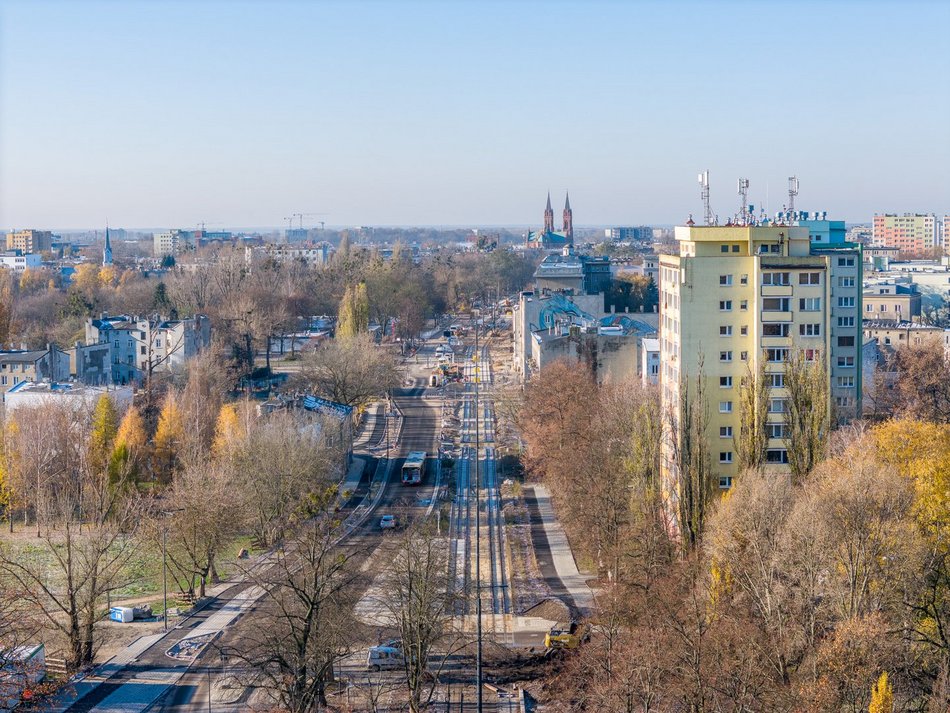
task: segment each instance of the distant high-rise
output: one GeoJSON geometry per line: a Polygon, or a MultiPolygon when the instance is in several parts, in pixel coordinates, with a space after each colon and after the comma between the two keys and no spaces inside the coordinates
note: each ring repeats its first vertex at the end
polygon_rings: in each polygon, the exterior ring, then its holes
{"type": "Polygon", "coordinates": [[[7,233],[6,238],[6,250],[18,250],[24,253],[38,253],[52,250],[52,233],[48,231],[29,229],[7,233]]]}
{"type": "Polygon", "coordinates": [[[935,247],[941,246],[940,227],[936,217],[931,214],[916,214],[906,213],[902,215],[890,214],[875,214],[873,224],[872,245],[876,247],[896,247],[902,252],[915,255],[927,255],[932,253],[935,247]]]}
{"type": "Polygon", "coordinates": [[[105,238],[105,242],[103,250],[103,260],[102,262],[103,266],[111,266],[113,263],[113,258],[110,238],[109,227],[106,225],[105,238]]]}

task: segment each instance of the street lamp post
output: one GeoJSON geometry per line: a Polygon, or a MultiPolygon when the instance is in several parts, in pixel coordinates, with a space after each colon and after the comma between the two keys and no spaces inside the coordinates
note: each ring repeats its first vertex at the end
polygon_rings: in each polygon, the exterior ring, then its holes
{"type": "Polygon", "coordinates": [[[480,566],[480,481],[479,458],[480,439],[479,422],[479,354],[478,325],[476,321],[475,327],[475,366],[474,370],[475,392],[474,400],[475,422],[475,478],[476,500],[476,607],[477,629],[477,654],[476,658],[477,688],[477,712],[481,713],[483,709],[483,703],[482,680],[483,676],[482,665],[482,612],[480,566]]]}

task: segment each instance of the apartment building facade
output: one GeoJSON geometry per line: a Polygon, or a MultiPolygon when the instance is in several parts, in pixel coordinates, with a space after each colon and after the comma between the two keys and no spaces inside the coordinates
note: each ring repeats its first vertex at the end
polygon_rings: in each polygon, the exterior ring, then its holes
{"type": "Polygon", "coordinates": [[[98,319],[87,319],[85,327],[86,345],[107,343],[111,344],[112,374],[112,384],[123,384],[140,383],[151,373],[158,371],[173,371],[181,369],[186,361],[211,344],[210,319],[204,315],[197,315],[191,318],[178,320],[147,319],[125,315],[111,316],[104,315],[98,319]]]}
{"type": "Polygon", "coordinates": [[[931,214],[916,214],[906,213],[902,215],[892,214],[876,214],[873,221],[872,246],[879,247],[896,247],[903,253],[918,255],[931,255],[935,248],[942,245],[942,230],[937,218],[931,214]]]}
{"type": "MultiPolygon", "coordinates": [[[[844,244],[811,247],[808,226],[688,226],[675,229],[680,255],[660,255],[660,389],[664,412],[679,418],[681,384],[703,374],[709,414],[707,435],[713,468],[721,488],[729,488],[738,468],[733,439],[739,434],[739,387],[748,373],[756,373],[763,359],[770,382],[768,469],[788,473],[785,415],[787,392],[784,387],[785,360],[794,348],[803,350],[807,359],[823,359],[827,365],[832,405],[838,418],[847,418],[861,412],[861,258],[859,246],[844,244]]],[[[675,482],[676,473],[669,439],[664,444],[663,466],[668,483],[675,482]]]]}
{"type": "Polygon", "coordinates": [[[52,232],[30,229],[17,231],[6,233],[6,250],[11,251],[19,251],[22,253],[40,253],[44,251],[50,251],[52,248],[52,232]]]}

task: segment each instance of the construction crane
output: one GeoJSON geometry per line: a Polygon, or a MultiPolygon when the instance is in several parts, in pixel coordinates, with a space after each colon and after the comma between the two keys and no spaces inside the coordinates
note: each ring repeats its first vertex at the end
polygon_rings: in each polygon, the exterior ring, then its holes
{"type": "MultiPolygon", "coordinates": [[[[324,213],[296,213],[292,214],[292,216],[299,219],[299,227],[302,231],[303,227],[303,217],[309,217],[324,216],[328,213],[324,213]]],[[[323,221],[316,221],[321,223],[321,230],[324,223],[323,221]]]]}

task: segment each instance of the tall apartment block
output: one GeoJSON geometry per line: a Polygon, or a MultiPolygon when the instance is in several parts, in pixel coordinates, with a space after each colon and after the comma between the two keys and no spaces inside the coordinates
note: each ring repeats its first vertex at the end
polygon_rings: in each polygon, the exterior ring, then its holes
{"type": "Polygon", "coordinates": [[[29,229],[6,233],[6,250],[17,250],[23,253],[37,253],[52,250],[52,233],[49,231],[44,231],[29,229]]]}
{"type": "MultiPolygon", "coordinates": [[[[825,358],[834,415],[843,420],[861,412],[861,328],[862,260],[859,246],[847,243],[812,245],[808,226],[687,226],[674,229],[680,255],[660,255],[660,387],[664,412],[679,420],[681,378],[695,383],[702,359],[708,405],[708,433],[712,463],[721,488],[729,488],[737,471],[734,440],[739,431],[739,387],[749,370],[756,373],[763,359],[771,383],[767,467],[775,472],[788,472],[785,416],[787,393],[784,387],[785,359],[792,349],[802,349],[808,359],[825,358]]],[[[668,483],[675,482],[676,474],[669,443],[664,444],[663,466],[668,483]]]]}
{"type": "Polygon", "coordinates": [[[876,247],[894,247],[903,252],[919,255],[930,255],[936,247],[943,245],[941,227],[936,216],[929,214],[916,214],[906,213],[902,215],[890,214],[875,214],[873,222],[872,245],[876,247]]]}

